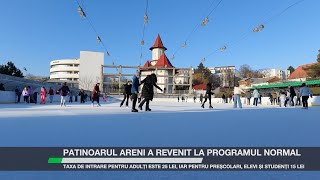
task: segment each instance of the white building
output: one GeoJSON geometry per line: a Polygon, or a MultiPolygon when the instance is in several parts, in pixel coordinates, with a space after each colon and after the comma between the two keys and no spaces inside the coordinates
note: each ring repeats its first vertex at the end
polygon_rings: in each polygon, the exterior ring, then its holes
{"type": "Polygon", "coordinates": [[[266,78],[273,77],[277,77],[283,80],[283,79],[287,79],[290,75],[290,71],[286,70],[276,69],[265,69],[267,70],[262,70],[261,72],[264,76],[266,78]]]}
{"type": "Polygon", "coordinates": [[[95,84],[101,81],[102,71],[102,67],[104,60],[104,53],[98,52],[80,51],[80,59],[68,59],[54,60],[50,62],[50,82],[66,82],[72,86],[81,88],[85,90],[92,90],[95,84]]]}
{"type": "MultiPolygon", "coordinates": [[[[219,76],[220,78],[222,88],[223,87],[229,87],[230,85],[230,80],[232,80],[233,81],[236,74],[236,67],[234,66],[222,66],[218,67],[208,68],[211,72],[211,73],[219,76]]],[[[231,84],[233,84],[232,82],[231,84]]]]}

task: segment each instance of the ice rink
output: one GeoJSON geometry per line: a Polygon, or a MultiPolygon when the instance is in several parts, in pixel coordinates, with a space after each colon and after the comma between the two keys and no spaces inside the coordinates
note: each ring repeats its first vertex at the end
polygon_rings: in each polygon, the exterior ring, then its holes
{"type": "MultiPolygon", "coordinates": [[[[111,102],[100,107],[92,107],[91,104],[68,103],[66,108],[56,104],[37,105],[15,104],[0,104],[0,130],[1,146],[6,147],[32,146],[37,147],[69,147],[73,146],[84,147],[153,147],[225,147],[277,147],[288,146],[307,147],[320,146],[320,128],[320,107],[312,107],[307,110],[296,107],[280,108],[276,106],[261,106],[255,107],[243,105],[243,109],[233,109],[231,104],[213,104],[214,109],[208,109],[208,103],[205,109],[200,108],[200,103],[150,102],[151,112],[142,111],[138,113],[131,113],[131,108],[119,107],[119,102],[111,102]]],[[[320,179],[320,173],[316,172],[234,172],[226,171],[220,172],[214,171],[208,172],[100,172],[0,172],[0,179],[55,179],[60,178],[73,179],[190,179],[256,179],[258,175],[263,179],[320,179]]]]}

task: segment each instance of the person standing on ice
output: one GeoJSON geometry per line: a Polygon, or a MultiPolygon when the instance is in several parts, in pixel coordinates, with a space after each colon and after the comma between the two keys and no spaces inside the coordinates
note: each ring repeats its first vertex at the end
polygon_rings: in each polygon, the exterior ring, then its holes
{"type": "Polygon", "coordinates": [[[60,105],[63,106],[63,105],[66,106],[66,103],[65,105],[67,95],[71,92],[70,91],[69,87],[68,87],[66,82],[64,82],[63,85],[57,92],[59,92],[61,97],[61,101],[60,105]]]}
{"type": "Polygon", "coordinates": [[[256,106],[257,106],[260,95],[260,94],[257,89],[254,89],[253,93],[252,94],[254,98],[254,102],[253,105],[256,106]]]}
{"type": "Polygon", "coordinates": [[[85,103],[86,95],[83,89],[81,89],[78,95],[80,96],[80,103],[85,103]]]}
{"type": "Polygon", "coordinates": [[[94,103],[96,100],[98,108],[100,106],[101,106],[99,102],[100,88],[99,90],[100,83],[97,83],[94,87],[94,88],[92,92],[92,97],[91,95],[92,99],[92,105],[94,108],[94,103]]]}
{"type": "Polygon", "coordinates": [[[179,103],[180,97],[178,96],[177,98],[179,103]]]}
{"type": "Polygon", "coordinates": [[[157,78],[155,74],[153,72],[152,74],[147,76],[144,80],[141,81],[140,85],[143,84],[144,84],[142,90],[142,98],[144,98],[138,106],[141,111],[143,106],[145,102],[146,104],[145,110],[147,111],[151,111],[151,109],[149,107],[149,103],[153,98],[154,95],[153,86],[160,90],[160,91],[164,91],[156,84],[157,82],[157,78]]]}
{"type": "Polygon", "coordinates": [[[239,86],[239,84],[236,84],[235,88],[234,86],[234,104],[233,108],[237,108],[237,103],[240,109],[241,108],[242,108],[241,98],[239,97],[241,97],[241,93],[245,93],[239,86]]]}
{"type": "Polygon", "coordinates": [[[123,93],[124,97],[121,103],[120,102],[120,106],[121,108],[126,100],[126,107],[128,107],[128,102],[130,97],[132,93],[131,94],[132,85],[130,81],[129,81],[124,85],[124,89],[123,93]]]}
{"type": "Polygon", "coordinates": [[[282,91],[281,90],[280,95],[279,100],[280,98],[279,105],[281,107],[286,107],[286,102],[287,100],[286,93],[282,91]]]}
{"type": "Polygon", "coordinates": [[[212,92],[212,84],[211,83],[207,83],[206,88],[206,92],[205,99],[201,107],[202,107],[203,109],[206,102],[208,98],[209,100],[209,108],[213,108],[211,104],[211,95],[215,94],[212,92]]]}
{"type": "Polygon", "coordinates": [[[20,103],[20,100],[22,92],[18,86],[16,86],[15,93],[17,97],[17,99],[16,103],[20,103]]]}
{"type": "Polygon", "coordinates": [[[290,105],[293,106],[295,105],[294,101],[294,97],[296,96],[295,90],[294,90],[293,86],[289,86],[290,96],[290,105]]]}
{"type": "Polygon", "coordinates": [[[22,96],[24,97],[24,102],[29,104],[29,89],[26,87],[25,87],[22,92],[22,96]]]}
{"type": "Polygon", "coordinates": [[[46,102],[46,96],[47,92],[45,88],[46,87],[41,87],[40,94],[40,104],[45,104],[46,102]]]}
{"type": "Polygon", "coordinates": [[[303,83],[301,88],[300,89],[300,94],[302,97],[303,110],[304,109],[308,109],[308,103],[309,95],[312,99],[312,92],[309,87],[307,87],[305,83],[303,83]]]}
{"type": "Polygon", "coordinates": [[[49,94],[50,103],[54,102],[53,101],[54,94],[54,90],[50,87],[48,94],[49,94]]]}
{"type": "Polygon", "coordinates": [[[250,105],[251,95],[251,94],[250,90],[246,93],[247,105],[250,105]]]}
{"type": "Polygon", "coordinates": [[[200,99],[199,97],[200,100],[201,105],[203,102],[203,94],[200,94],[200,99]]]}
{"type": "Polygon", "coordinates": [[[136,110],[136,105],[138,97],[139,92],[138,87],[139,89],[139,80],[137,76],[138,75],[134,75],[132,79],[132,84],[131,89],[132,97],[131,95],[132,99],[132,110],[130,111],[134,112],[138,112],[137,108],[136,110]]]}

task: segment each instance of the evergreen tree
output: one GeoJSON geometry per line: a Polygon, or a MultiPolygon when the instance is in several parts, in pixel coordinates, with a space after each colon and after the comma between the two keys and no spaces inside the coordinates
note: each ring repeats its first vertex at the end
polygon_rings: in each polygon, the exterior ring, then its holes
{"type": "Polygon", "coordinates": [[[290,66],[286,69],[291,72],[290,73],[290,74],[294,72],[296,70],[291,66],[290,66]]]}
{"type": "Polygon", "coordinates": [[[0,65],[0,74],[4,74],[17,77],[24,77],[22,71],[16,67],[14,63],[10,61],[8,63],[4,65],[0,65]]]}

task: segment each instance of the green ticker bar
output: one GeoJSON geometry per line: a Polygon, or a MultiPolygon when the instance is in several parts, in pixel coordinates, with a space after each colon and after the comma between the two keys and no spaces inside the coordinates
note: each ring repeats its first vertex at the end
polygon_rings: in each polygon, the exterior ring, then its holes
{"type": "Polygon", "coordinates": [[[48,160],[48,164],[61,164],[63,158],[49,158],[48,160]]]}

